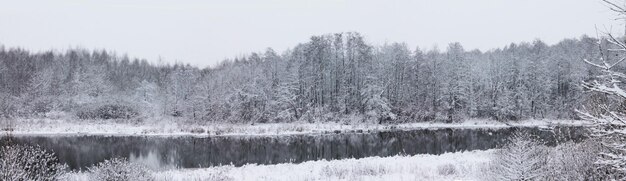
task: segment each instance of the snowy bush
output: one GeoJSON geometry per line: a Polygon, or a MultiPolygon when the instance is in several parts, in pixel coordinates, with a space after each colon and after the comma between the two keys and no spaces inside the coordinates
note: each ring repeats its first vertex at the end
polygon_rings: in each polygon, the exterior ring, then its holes
{"type": "Polygon", "coordinates": [[[204,133],[206,132],[204,128],[200,127],[195,127],[188,129],[188,132],[198,134],[204,133]]]}
{"type": "Polygon", "coordinates": [[[9,146],[4,146],[0,148],[0,180],[34,180],[38,181],[45,180],[57,180],[64,174],[67,169],[66,165],[60,164],[58,160],[54,154],[46,151],[38,146],[14,145],[9,146]]]}
{"type": "Polygon", "coordinates": [[[355,177],[372,176],[378,176],[386,174],[391,171],[386,168],[379,165],[369,165],[364,164],[360,165],[356,165],[347,167],[328,165],[322,167],[321,172],[321,177],[327,179],[332,178],[352,180],[355,180],[355,177]]]}
{"type": "Polygon", "coordinates": [[[450,164],[445,164],[437,167],[437,171],[439,175],[447,176],[449,175],[453,175],[457,173],[456,167],[454,165],[450,164]]]}
{"type": "MultiPolygon", "coordinates": [[[[189,180],[200,181],[232,181],[236,180],[229,172],[234,169],[239,169],[242,167],[235,167],[231,165],[227,165],[225,166],[215,167],[203,169],[176,169],[160,172],[155,173],[155,180],[160,181],[185,181],[189,180]],[[193,174],[194,171],[198,171],[202,173],[197,174],[193,174]]],[[[262,179],[258,177],[258,180],[271,180],[268,178],[262,179]]]]}
{"type": "Polygon", "coordinates": [[[595,169],[595,163],[598,159],[597,154],[598,154],[600,145],[594,140],[587,140],[581,143],[575,143],[571,142],[563,143],[551,149],[550,152],[546,178],[557,180],[601,180],[602,174],[595,169]]]}
{"type": "Polygon", "coordinates": [[[493,179],[498,180],[534,180],[542,178],[547,174],[546,172],[548,160],[548,148],[535,139],[531,137],[531,135],[525,132],[515,132],[509,139],[507,144],[495,154],[491,170],[493,175],[493,179]]]}
{"type": "Polygon", "coordinates": [[[77,113],[77,116],[81,119],[129,119],[138,116],[139,114],[135,109],[129,106],[120,104],[107,104],[102,106],[90,107],[84,108],[77,113]]]}
{"type": "Polygon", "coordinates": [[[130,162],[126,159],[120,158],[112,158],[114,159],[104,161],[92,167],[88,168],[88,170],[90,173],[90,178],[94,180],[112,181],[123,180],[144,181],[151,180],[155,180],[152,176],[152,172],[146,167],[140,164],[130,162]]]}
{"type": "Polygon", "coordinates": [[[333,167],[328,165],[324,167],[323,167],[321,171],[322,175],[323,176],[327,178],[335,177],[340,178],[345,178],[349,172],[350,171],[346,168],[333,167]]]}

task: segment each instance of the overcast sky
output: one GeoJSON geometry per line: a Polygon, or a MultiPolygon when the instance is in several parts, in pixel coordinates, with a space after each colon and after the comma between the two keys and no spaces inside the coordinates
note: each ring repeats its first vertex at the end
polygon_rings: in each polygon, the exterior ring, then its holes
{"type": "Polygon", "coordinates": [[[200,66],[214,65],[223,59],[263,51],[268,47],[281,51],[306,41],[313,35],[350,31],[357,31],[364,35],[371,44],[380,45],[386,42],[405,42],[412,48],[416,46],[428,48],[438,45],[443,50],[449,42],[459,42],[467,49],[487,50],[504,46],[512,42],[531,41],[538,37],[551,45],[565,38],[577,38],[584,34],[595,36],[595,26],[612,28],[615,32],[623,32],[623,23],[615,20],[615,14],[611,12],[598,0],[417,0],[413,1],[393,0],[312,0],[308,1],[288,0],[229,0],[219,1],[165,0],[62,0],[48,1],[12,0],[0,2],[0,43],[8,47],[21,47],[35,51],[54,49],[60,51],[73,47],[92,49],[105,49],[154,61],[160,56],[167,62],[182,62],[200,66]]]}

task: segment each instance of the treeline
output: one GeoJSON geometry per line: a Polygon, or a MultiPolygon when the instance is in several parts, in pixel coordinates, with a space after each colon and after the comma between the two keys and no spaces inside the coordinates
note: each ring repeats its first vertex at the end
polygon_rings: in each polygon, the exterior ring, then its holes
{"type": "Polygon", "coordinates": [[[309,41],[279,54],[271,49],[244,57],[224,61],[216,67],[201,69],[187,65],[156,65],[144,60],[130,58],[105,51],[69,50],[64,53],[50,52],[33,53],[17,48],[0,48],[0,115],[6,118],[47,116],[53,113],[65,113],[83,119],[178,117],[197,122],[218,122],[251,123],[307,121],[312,122],[365,122],[456,121],[468,118],[486,118],[500,120],[540,119],[567,119],[578,118],[574,110],[590,98],[582,93],[580,83],[598,73],[583,63],[583,59],[611,58],[609,54],[601,54],[597,46],[597,39],[584,36],[579,39],[566,39],[550,47],[538,39],[531,43],[511,44],[503,48],[482,52],[477,50],[467,51],[458,43],[451,43],[444,50],[412,48],[401,42],[376,46],[369,45],[359,33],[339,33],[312,37],[309,41]]]}

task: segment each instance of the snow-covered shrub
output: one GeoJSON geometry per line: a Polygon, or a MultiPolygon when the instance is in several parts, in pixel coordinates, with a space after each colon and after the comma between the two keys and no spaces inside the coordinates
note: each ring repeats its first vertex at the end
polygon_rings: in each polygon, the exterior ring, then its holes
{"type": "Polygon", "coordinates": [[[439,173],[439,175],[453,175],[457,173],[456,167],[453,165],[449,163],[448,164],[442,165],[437,166],[437,173],[439,173]]]}
{"type": "Polygon", "coordinates": [[[119,104],[104,104],[106,105],[90,107],[88,106],[77,112],[77,116],[81,119],[129,119],[138,116],[139,114],[135,109],[130,106],[119,104]]]}
{"type": "Polygon", "coordinates": [[[529,133],[523,132],[515,132],[509,139],[507,144],[502,149],[497,151],[492,162],[491,174],[493,180],[535,180],[540,179],[546,175],[546,172],[548,160],[548,148],[532,137],[529,133]]]}
{"type": "Polygon", "coordinates": [[[131,162],[126,159],[122,158],[112,158],[114,159],[104,161],[92,167],[88,168],[88,170],[90,173],[90,178],[94,180],[110,181],[125,180],[142,181],[155,180],[152,176],[152,172],[148,168],[143,165],[131,162]]]}
{"type": "Polygon", "coordinates": [[[362,176],[365,175],[374,176],[383,175],[389,172],[390,171],[386,168],[382,166],[378,165],[359,165],[352,168],[352,175],[362,176]]]}
{"type": "Polygon", "coordinates": [[[445,165],[440,165],[437,167],[437,171],[439,175],[447,176],[449,175],[453,175],[457,173],[456,167],[454,165],[450,164],[443,164],[445,165]]]}
{"type": "Polygon", "coordinates": [[[600,145],[594,140],[586,140],[580,143],[567,142],[550,149],[549,159],[546,178],[549,178],[555,180],[603,180],[605,179],[600,179],[601,175],[596,168],[595,163],[598,159],[597,155],[599,151],[600,145]]]}
{"type": "Polygon", "coordinates": [[[371,176],[375,176],[382,175],[388,172],[384,167],[380,167],[368,165],[359,165],[352,167],[347,167],[335,166],[327,165],[322,168],[321,173],[321,177],[324,178],[329,179],[329,178],[341,180],[360,180],[354,177],[371,176]]]}
{"type": "MultiPolygon", "coordinates": [[[[201,169],[195,170],[200,172],[200,174],[189,174],[192,173],[191,169],[174,169],[155,173],[155,180],[160,181],[185,181],[189,180],[200,181],[234,181],[233,174],[228,172],[232,170],[236,170],[242,167],[235,167],[232,165],[224,165],[226,166],[213,167],[209,169],[201,169]]],[[[271,180],[271,178],[256,178],[259,180],[271,180]]],[[[250,165],[249,167],[256,167],[254,166],[250,165]]]]}
{"type": "Polygon", "coordinates": [[[182,128],[181,127],[181,131],[190,133],[199,134],[205,133],[207,132],[204,128],[195,126],[186,126],[182,128]]]}
{"type": "Polygon", "coordinates": [[[48,152],[38,146],[16,145],[9,146],[4,146],[0,148],[0,180],[34,180],[38,181],[43,180],[57,180],[66,172],[67,168],[65,164],[60,164],[54,153],[48,152]]]}
{"type": "Polygon", "coordinates": [[[347,174],[347,170],[345,169],[340,169],[336,167],[332,167],[328,165],[326,166],[324,166],[321,171],[322,176],[326,177],[327,178],[332,177],[336,177],[341,178],[345,177],[345,174],[347,174]]]}
{"type": "MultiPolygon", "coordinates": [[[[330,107],[326,106],[322,107],[313,107],[309,109],[302,111],[302,115],[300,116],[299,121],[303,122],[312,123],[327,123],[332,122],[339,123],[337,122],[344,123],[362,123],[364,120],[360,117],[359,117],[355,119],[349,119],[350,115],[346,115],[339,113],[332,112],[330,107]]],[[[352,117],[350,118],[354,118],[356,117],[352,117]]]]}

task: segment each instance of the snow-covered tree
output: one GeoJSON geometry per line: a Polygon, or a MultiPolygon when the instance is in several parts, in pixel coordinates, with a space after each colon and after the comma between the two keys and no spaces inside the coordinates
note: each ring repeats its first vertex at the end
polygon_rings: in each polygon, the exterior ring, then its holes
{"type": "Polygon", "coordinates": [[[493,160],[491,170],[495,180],[540,180],[547,174],[548,152],[547,148],[541,144],[538,140],[534,139],[529,133],[523,132],[516,132],[511,136],[509,137],[508,142],[502,149],[497,151],[493,160]]]}
{"type": "Polygon", "coordinates": [[[464,50],[460,43],[451,43],[448,47],[446,54],[446,62],[444,70],[446,79],[444,83],[445,93],[444,103],[448,122],[459,121],[465,117],[467,105],[469,97],[467,95],[470,91],[469,73],[470,69],[468,60],[466,59],[464,50]]]}
{"type": "Polygon", "coordinates": [[[166,99],[165,114],[168,115],[177,116],[175,117],[183,116],[192,112],[191,109],[190,101],[194,86],[198,77],[198,73],[196,68],[183,65],[178,66],[173,68],[175,69],[168,75],[167,83],[168,82],[167,86],[165,87],[166,99]]]}
{"type": "MultiPolygon", "coordinates": [[[[626,100],[626,92],[622,89],[626,76],[622,73],[615,71],[616,66],[626,58],[626,56],[613,63],[601,58],[600,63],[596,63],[586,60],[587,63],[603,70],[605,74],[601,75],[597,79],[585,82],[583,85],[586,90],[603,94],[608,97],[605,101],[596,103],[599,105],[590,105],[599,107],[592,112],[584,111],[580,112],[582,117],[586,119],[594,122],[596,126],[593,130],[596,136],[601,137],[604,146],[608,148],[608,152],[603,152],[601,156],[603,159],[599,163],[619,172],[626,173],[626,116],[625,111],[621,105],[622,101],[626,100]]],[[[611,48],[612,51],[626,51],[626,44],[622,41],[610,36],[608,40],[619,48],[611,48]]]]}
{"type": "Polygon", "coordinates": [[[149,116],[155,116],[160,115],[162,108],[163,100],[159,90],[157,84],[146,80],[143,80],[134,91],[133,100],[137,105],[143,109],[141,112],[149,116]]]}
{"type": "Polygon", "coordinates": [[[53,107],[53,97],[50,93],[53,82],[54,75],[51,69],[42,69],[36,72],[30,83],[29,89],[22,97],[24,104],[24,109],[23,113],[33,115],[39,113],[44,113],[50,111],[53,107]]]}
{"type": "MultiPolygon", "coordinates": [[[[363,109],[365,113],[366,120],[370,121],[374,121],[380,124],[384,122],[388,122],[396,118],[395,114],[391,112],[391,106],[389,102],[383,95],[384,89],[376,84],[370,83],[365,86],[366,87],[362,90],[363,104],[363,109]]],[[[370,76],[365,79],[369,82],[377,80],[375,77],[370,76]]]]}
{"type": "Polygon", "coordinates": [[[549,79],[547,62],[546,58],[548,46],[540,40],[535,40],[530,51],[530,55],[528,55],[530,60],[527,74],[529,78],[528,78],[529,90],[528,94],[530,103],[530,117],[534,119],[539,118],[544,118],[549,108],[549,104],[545,100],[549,99],[550,95],[549,92],[549,87],[540,85],[550,85],[549,79]]]}
{"type": "MultiPolygon", "coordinates": [[[[599,165],[609,170],[613,177],[620,180],[626,178],[626,110],[623,106],[623,102],[626,101],[626,91],[622,88],[626,82],[626,74],[621,71],[620,65],[626,58],[626,41],[611,34],[607,33],[598,43],[600,51],[606,53],[597,60],[583,60],[588,64],[602,71],[600,75],[583,83],[584,90],[594,93],[600,93],[607,98],[594,103],[590,109],[579,111],[582,118],[595,122],[595,126],[592,130],[595,136],[600,138],[602,146],[606,148],[600,155],[599,165]],[[609,42],[607,45],[603,41],[609,42]],[[617,57],[610,56],[615,54],[617,57]]],[[[616,12],[621,16],[626,16],[626,6],[614,1],[604,0],[610,9],[616,12]]]]}

